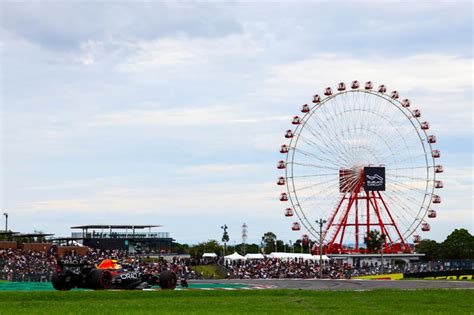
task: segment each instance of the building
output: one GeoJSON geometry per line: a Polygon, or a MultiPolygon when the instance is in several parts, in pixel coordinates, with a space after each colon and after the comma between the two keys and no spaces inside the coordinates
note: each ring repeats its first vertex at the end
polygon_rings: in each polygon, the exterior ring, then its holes
{"type": "MultiPolygon", "coordinates": [[[[330,259],[353,266],[358,267],[365,265],[373,265],[381,263],[381,255],[378,253],[361,254],[357,253],[351,254],[326,254],[330,259]]],[[[383,255],[384,265],[387,264],[395,265],[397,261],[403,261],[406,263],[410,263],[418,261],[426,254],[406,253],[384,253],[383,255]]]]}
{"type": "Polygon", "coordinates": [[[132,253],[139,251],[147,252],[170,253],[173,239],[170,237],[169,232],[163,232],[151,231],[155,228],[161,227],[161,225],[85,225],[71,227],[71,229],[79,229],[83,231],[79,232],[73,232],[71,239],[77,240],[78,243],[91,248],[104,249],[115,249],[126,250],[132,253]]]}

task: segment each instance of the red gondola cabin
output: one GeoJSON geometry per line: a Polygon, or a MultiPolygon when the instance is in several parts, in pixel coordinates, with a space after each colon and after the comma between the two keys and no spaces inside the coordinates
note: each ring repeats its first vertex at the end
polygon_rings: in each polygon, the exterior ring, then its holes
{"type": "Polygon", "coordinates": [[[303,106],[302,104],[301,112],[304,113],[308,113],[310,110],[310,106],[309,108],[308,104],[304,104],[303,106]]]}
{"type": "Polygon", "coordinates": [[[427,142],[432,144],[436,143],[436,136],[434,135],[429,135],[427,139],[429,141],[427,142]]]}
{"type": "Polygon", "coordinates": [[[279,177],[277,181],[277,185],[285,185],[285,178],[283,177],[279,177]]]}
{"type": "Polygon", "coordinates": [[[438,195],[433,195],[432,197],[432,201],[434,204],[438,204],[441,203],[441,197],[438,195]]]}
{"type": "Polygon", "coordinates": [[[428,218],[436,218],[437,216],[437,214],[435,210],[428,210],[428,215],[427,213],[428,218]]]}
{"type": "Polygon", "coordinates": [[[443,173],[444,171],[444,169],[442,165],[437,165],[433,168],[435,169],[435,173],[443,173]]]}
{"type": "Polygon", "coordinates": [[[421,117],[421,111],[419,109],[415,109],[413,112],[413,116],[417,118],[421,117]]]}
{"type": "Polygon", "coordinates": [[[344,82],[340,82],[338,85],[338,91],[344,91],[346,88],[346,86],[344,82]]]}
{"type": "Polygon", "coordinates": [[[288,201],[288,197],[287,193],[281,193],[280,196],[280,201],[288,201]]]}
{"type": "Polygon", "coordinates": [[[378,91],[380,93],[386,93],[387,89],[385,85],[384,86],[383,84],[379,86],[378,91]]]}
{"type": "Polygon", "coordinates": [[[421,125],[421,129],[424,130],[428,130],[429,128],[429,123],[425,121],[426,122],[422,122],[421,125]]]}
{"type": "Polygon", "coordinates": [[[440,151],[435,149],[436,150],[432,150],[432,157],[435,158],[440,158],[440,151]]]}
{"type": "Polygon", "coordinates": [[[295,231],[299,231],[300,229],[300,224],[297,222],[293,222],[292,226],[292,230],[295,231]]]}
{"type": "Polygon", "coordinates": [[[285,138],[293,138],[294,135],[292,130],[287,130],[285,134],[285,138]]]}
{"type": "Polygon", "coordinates": [[[284,154],[289,152],[289,148],[288,145],[284,144],[282,145],[281,145],[280,149],[280,153],[283,153],[284,154]]]}
{"type": "Polygon", "coordinates": [[[291,208],[286,208],[284,212],[285,216],[288,217],[292,217],[293,215],[293,209],[291,208]]]}
{"type": "Polygon", "coordinates": [[[313,101],[311,102],[316,103],[320,103],[321,99],[321,97],[317,94],[313,96],[313,101]]]}
{"type": "Polygon", "coordinates": [[[325,90],[324,95],[329,96],[333,95],[332,94],[332,90],[331,87],[327,87],[325,90]]]}
{"type": "Polygon", "coordinates": [[[402,106],[406,108],[410,107],[411,103],[409,99],[404,99],[402,102],[402,106]]]}
{"type": "Polygon", "coordinates": [[[286,164],[284,160],[280,160],[277,164],[277,168],[280,169],[284,169],[286,168],[286,164]]]}
{"type": "Polygon", "coordinates": [[[371,81],[367,81],[365,84],[365,88],[366,90],[370,90],[373,89],[373,83],[371,81]]]}
{"type": "Polygon", "coordinates": [[[292,120],[292,124],[295,125],[299,125],[301,122],[301,120],[299,116],[294,116],[292,120]]]}
{"type": "Polygon", "coordinates": [[[355,80],[353,82],[352,80],[351,87],[353,89],[357,89],[361,86],[360,85],[359,81],[355,80]]]}
{"type": "Polygon", "coordinates": [[[422,222],[422,231],[430,231],[430,225],[428,223],[424,222],[423,224],[422,222]]]}

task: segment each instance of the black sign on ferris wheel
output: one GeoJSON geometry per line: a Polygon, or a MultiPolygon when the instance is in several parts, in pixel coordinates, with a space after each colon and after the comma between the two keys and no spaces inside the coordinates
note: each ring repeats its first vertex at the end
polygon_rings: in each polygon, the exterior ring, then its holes
{"type": "Polygon", "coordinates": [[[385,167],[364,167],[364,190],[367,191],[385,191],[385,167]]]}

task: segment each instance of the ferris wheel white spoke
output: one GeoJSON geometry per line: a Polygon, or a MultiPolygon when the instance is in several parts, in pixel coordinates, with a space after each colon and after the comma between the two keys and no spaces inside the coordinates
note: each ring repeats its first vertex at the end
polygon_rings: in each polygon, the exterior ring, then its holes
{"type": "Polygon", "coordinates": [[[324,169],[339,170],[338,168],[324,166],[320,166],[313,164],[305,163],[289,162],[289,164],[297,165],[302,166],[317,168],[324,169]]]}
{"type": "Polygon", "coordinates": [[[392,185],[404,187],[405,189],[409,189],[409,190],[418,192],[424,194],[426,194],[426,191],[423,189],[421,189],[412,185],[405,183],[401,181],[395,180],[392,176],[391,181],[392,182],[388,185],[392,185]]]}
{"type": "Polygon", "coordinates": [[[308,186],[300,187],[296,189],[293,190],[293,192],[296,192],[308,189],[309,188],[317,186],[321,186],[325,184],[326,183],[335,182],[333,181],[338,181],[338,178],[334,178],[336,179],[332,179],[319,183],[313,184],[308,186]]]}
{"type": "Polygon", "coordinates": [[[424,177],[416,177],[400,175],[389,173],[386,172],[386,178],[388,179],[392,177],[397,178],[404,178],[414,180],[418,180],[425,181],[427,180],[426,176],[424,177]]]}
{"type": "Polygon", "coordinates": [[[328,162],[331,165],[333,165],[337,167],[337,165],[341,165],[338,159],[330,159],[318,157],[317,155],[306,151],[301,149],[295,149],[297,148],[293,149],[297,152],[302,154],[308,157],[310,157],[320,161],[328,162]]]}
{"type": "MultiPolygon", "coordinates": [[[[336,153],[332,148],[336,147],[332,144],[333,143],[327,142],[327,139],[323,137],[319,137],[309,124],[307,124],[309,123],[305,124],[306,129],[310,132],[314,139],[319,141],[323,141],[323,143],[321,144],[308,140],[307,139],[307,138],[303,136],[303,138],[307,140],[305,142],[310,143],[309,145],[313,145],[315,147],[319,149],[319,151],[328,154],[328,156],[334,156],[337,154],[336,153]],[[330,150],[326,150],[325,148],[331,148],[330,150]]],[[[342,156],[338,156],[339,159],[344,159],[344,157],[342,156]]],[[[298,137],[302,137],[300,133],[298,137]]]]}
{"type": "Polygon", "coordinates": [[[415,166],[409,167],[395,168],[391,168],[387,167],[386,170],[403,170],[420,169],[425,169],[428,167],[425,165],[421,166],[415,166]]]}
{"type": "MultiPolygon", "coordinates": [[[[341,141],[340,136],[336,129],[337,128],[333,125],[338,121],[333,121],[333,123],[325,123],[321,124],[316,118],[313,114],[311,117],[312,121],[317,123],[318,127],[322,129],[327,131],[327,133],[329,136],[328,138],[333,142],[333,146],[339,150],[341,153],[341,151],[344,147],[344,143],[341,141]]],[[[323,122],[331,121],[331,117],[333,119],[335,114],[334,111],[331,111],[331,106],[323,105],[322,104],[320,108],[323,113],[327,113],[325,118],[324,118],[323,122]]]]}
{"type": "MultiPolygon", "coordinates": [[[[338,156],[341,154],[343,147],[338,139],[337,135],[332,131],[328,130],[326,124],[320,124],[320,122],[315,119],[314,115],[309,118],[308,122],[304,125],[313,136],[317,139],[323,142],[323,146],[330,149],[329,150],[332,154],[338,156]],[[321,130],[325,130],[330,137],[326,136],[316,135],[318,134],[311,126],[311,122],[315,122],[320,129],[321,130]]],[[[342,157],[343,161],[346,157],[342,157]]]]}
{"type": "Polygon", "coordinates": [[[311,174],[307,175],[293,176],[288,176],[287,179],[298,178],[314,177],[331,176],[338,176],[338,173],[326,173],[324,174],[311,174]]]}
{"type": "MultiPolygon", "coordinates": [[[[312,145],[314,146],[318,146],[318,147],[321,152],[325,152],[329,154],[334,157],[334,154],[332,154],[319,146],[317,143],[310,140],[303,136],[301,136],[298,138],[304,141],[304,142],[310,146],[312,145]]],[[[298,149],[294,148],[293,150],[300,152],[304,152],[308,155],[310,155],[311,153],[308,152],[301,149],[298,149]]],[[[340,158],[343,158],[338,156],[337,157],[337,158],[340,162],[340,158]]],[[[332,160],[331,163],[333,163],[336,161],[332,160]]],[[[316,155],[314,154],[311,155],[314,157],[316,155]]]]}
{"type": "MultiPolygon", "coordinates": [[[[417,218],[418,214],[412,211],[410,207],[405,206],[401,206],[397,208],[398,212],[397,210],[393,215],[398,219],[397,222],[404,225],[406,229],[409,229],[412,223],[413,219],[413,218],[417,218]],[[405,216],[405,215],[405,214],[409,216],[405,216]]],[[[389,200],[391,200],[393,204],[396,204],[401,202],[400,198],[399,198],[392,196],[387,196],[389,200]]]]}

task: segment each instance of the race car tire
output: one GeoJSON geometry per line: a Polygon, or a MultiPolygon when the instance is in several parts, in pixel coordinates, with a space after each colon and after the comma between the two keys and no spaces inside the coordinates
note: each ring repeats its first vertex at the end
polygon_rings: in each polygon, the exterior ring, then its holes
{"type": "Polygon", "coordinates": [[[71,277],[68,277],[68,275],[60,275],[56,273],[54,273],[51,280],[53,288],[56,290],[62,291],[66,291],[71,290],[74,286],[74,285],[71,280],[71,277]]]}
{"type": "Polygon", "coordinates": [[[112,275],[110,271],[108,270],[93,269],[92,271],[91,269],[88,279],[88,287],[95,290],[99,290],[110,289],[112,286],[112,275]]]}
{"type": "Polygon", "coordinates": [[[167,270],[162,272],[161,272],[159,276],[159,285],[161,289],[175,289],[177,284],[177,278],[176,274],[172,271],[171,270],[167,270]]]}

